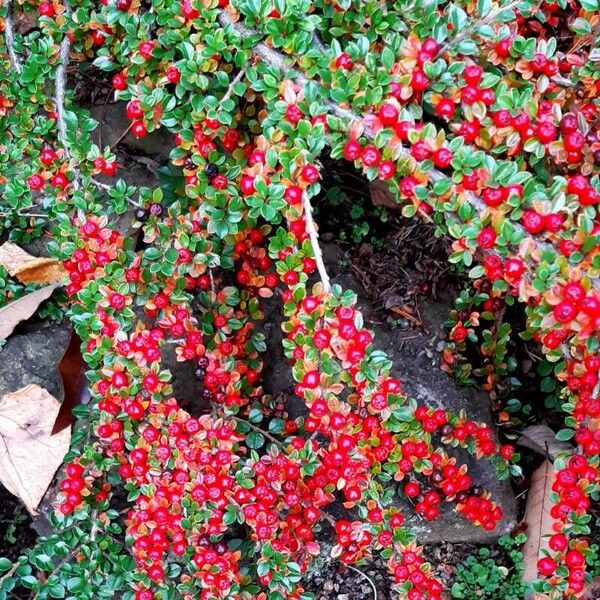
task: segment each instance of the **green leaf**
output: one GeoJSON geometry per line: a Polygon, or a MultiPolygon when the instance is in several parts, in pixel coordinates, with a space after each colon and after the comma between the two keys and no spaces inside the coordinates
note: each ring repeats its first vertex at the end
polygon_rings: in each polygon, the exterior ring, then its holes
{"type": "Polygon", "coordinates": [[[256,431],[251,431],[246,438],[246,445],[251,449],[255,450],[261,448],[264,444],[265,440],[264,436],[260,433],[256,431]]]}
{"type": "Polygon", "coordinates": [[[560,441],[567,441],[573,438],[575,434],[574,430],[570,429],[561,429],[556,435],[556,439],[560,441]]]}
{"type": "Polygon", "coordinates": [[[13,564],[9,559],[4,557],[0,557],[0,572],[4,572],[10,570],[8,569],[12,568],[13,564]]]}

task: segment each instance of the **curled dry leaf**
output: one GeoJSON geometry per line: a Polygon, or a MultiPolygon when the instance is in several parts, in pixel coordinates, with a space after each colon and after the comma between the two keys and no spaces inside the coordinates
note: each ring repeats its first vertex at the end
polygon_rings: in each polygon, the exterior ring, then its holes
{"type": "Polygon", "coordinates": [[[46,286],[24,296],[8,304],[0,309],[0,339],[4,339],[8,337],[19,323],[30,318],[36,311],[42,302],[48,299],[59,285],[57,282],[53,284],[46,286]]]}
{"type": "Polygon", "coordinates": [[[72,331],[69,344],[59,364],[58,370],[59,370],[63,384],[64,396],[52,430],[53,435],[57,434],[73,423],[74,419],[73,409],[82,404],[87,404],[90,398],[90,395],[85,376],[85,367],[81,351],[81,340],[74,330],[72,331]]]}
{"type": "MultiPolygon", "coordinates": [[[[552,528],[554,520],[550,513],[552,505],[550,497],[551,490],[555,477],[554,467],[552,461],[546,460],[532,475],[524,519],[527,525],[527,540],[523,548],[523,560],[524,566],[523,581],[527,583],[533,582],[538,578],[537,563],[542,551],[548,549],[548,537],[554,533],[552,528]]],[[[529,596],[538,600],[540,596],[529,596]]]]}
{"type": "Polygon", "coordinates": [[[554,431],[543,424],[529,426],[523,430],[517,442],[520,445],[530,449],[541,455],[549,458],[555,460],[558,454],[565,452],[573,452],[574,448],[570,443],[557,440],[554,431]]]}
{"type": "Polygon", "coordinates": [[[60,261],[45,257],[35,257],[30,254],[18,246],[10,242],[6,242],[0,246],[0,265],[6,268],[10,275],[25,284],[36,284],[43,285],[52,284],[61,281],[67,277],[67,273],[60,261]]]}
{"type": "Polygon", "coordinates": [[[0,398],[0,481],[13,494],[21,499],[30,513],[34,514],[69,449],[70,439],[70,427],[52,437],[51,432],[61,403],[45,389],[35,384],[31,384],[14,392],[6,394],[0,398]]]}

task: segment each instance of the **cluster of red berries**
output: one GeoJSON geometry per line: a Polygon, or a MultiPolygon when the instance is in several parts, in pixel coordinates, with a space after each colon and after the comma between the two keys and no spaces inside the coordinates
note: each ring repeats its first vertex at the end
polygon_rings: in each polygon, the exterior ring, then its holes
{"type": "Polygon", "coordinates": [[[458,502],[457,506],[457,510],[468,519],[472,523],[479,526],[488,531],[492,531],[496,528],[497,524],[502,518],[503,514],[501,508],[485,496],[479,496],[472,494],[466,497],[463,502],[458,502]]]}
{"type": "Polygon", "coordinates": [[[72,296],[82,289],[86,283],[96,278],[96,270],[101,269],[114,259],[123,244],[122,238],[118,233],[103,226],[101,220],[94,217],[89,217],[78,226],[79,238],[85,243],[85,247],[74,250],[72,257],[63,263],[69,274],[70,283],[66,287],[67,294],[72,296]]]}
{"type": "Polygon", "coordinates": [[[600,323],[600,297],[595,290],[587,291],[580,281],[570,281],[563,286],[559,286],[552,297],[548,300],[553,303],[552,309],[552,313],[557,323],[565,330],[575,320],[583,319],[591,322],[591,330],[596,332],[600,323]]]}
{"type": "Polygon", "coordinates": [[[585,540],[569,542],[568,538],[563,532],[565,526],[575,518],[585,515],[590,506],[590,500],[586,493],[586,488],[598,479],[597,470],[589,464],[588,460],[582,454],[575,454],[569,458],[567,466],[556,472],[552,490],[557,496],[557,500],[551,510],[551,514],[555,521],[554,528],[555,532],[548,541],[549,549],[549,555],[542,557],[538,562],[538,572],[543,576],[550,577],[555,576],[558,564],[566,566],[569,572],[566,579],[568,586],[566,592],[567,596],[577,595],[582,592],[585,586],[585,575],[587,544],[585,540]]]}
{"type": "Polygon", "coordinates": [[[495,281],[503,279],[512,285],[518,284],[525,271],[525,262],[520,257],[513,257],[503,260],[502,257],[496,254],[487,254],[483,260],[483,264],[486,278],[491,281],[495,281]]]}
{"type": "Polygon", "coordinates": [[[82,492],[86,487],[86,482],[84,478],[84,468],[77,462],[72,462],[66,466],[65,473],[65,477],[60,484],[60,490],[64,495],[65,499],[60,508],[62,514],[66,515],[71,513],[82,501],[82,492]]]}
{"type": "Polygon", "coordinates": [[[398,590],[409,600],[440,600],[443,589],[442,583],[432,577],[428,571],[427,564],[416,547],[411,544],[405,548],[403,552],[397,556],[393,556],[389,562],[389,567],[398,590]]]}

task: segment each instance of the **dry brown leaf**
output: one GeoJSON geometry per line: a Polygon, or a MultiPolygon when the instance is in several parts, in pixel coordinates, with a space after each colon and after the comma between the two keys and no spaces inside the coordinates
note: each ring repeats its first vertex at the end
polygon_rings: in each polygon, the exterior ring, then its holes
{"type": "Polygon", "coordinates": [[[548,537],[554,533],[552,527],[554,520],[550,515],[551,505],[550,494],[555,475],[552,461],[546,460],[533,474],[531,480],[524,519],[527,525],[527,539],[523,548],[523,562],[524,566],[523,581],[529,583],[538,579],[537,563],[542,551],[548,548],[548,537]]]}
{"type": "Polygon", "coordinates": [[[373,204],[376,206],[382,206],[400,211],[402,207],[393,194],[386,183],[377,179],[369,182],[369,190],[373,204]]]}
{"type": "Polygon", "coordinates": [[[49,298],[53,292],[60,284],[56,283],[51,285],[46,286],[24,296],[8,304],[0,309],[0,339],[6,339],[21,321],[29,319],[36,311],[42,302],[49,298]]]}
{"type": "Polygon", "coordinates": [[[45,285],[55,283],[64,279],[68,275],[61,262],[54,259],[43,257],[35,257],[30,254],[18,246],[10,242],[6,242],[0,246],[0,265],[6,268],[10,275],[17,278],[21,283],[45,285]]]}
{"type": "Polygon", "coordinates": [[[546,425],[541,424],[529,426],[522,431],[521,435],[517,441],[518,444],[534,451],[543,456],[548,457],[554,460],[560,453],[567,452],[573,452],[574,448],[570,443],[557,440],[554,431],[546,425]]]}
{"type": "Polygon", "coordinates": [[[31,384],[14,392],[9,393],[0,398],[0,481],[13,494],[21,499],[30,513],[34,514],[69,449],[70,441],[70,427],[52,437],[51,432],[61,403],[45,389],[35,384],[31,384]]]}
{"type": "Polygon", "coordinates": [[[598,600],[600,597],[600,577],[596,577],[586,586],[582,595],[582,600],[598,600]]]}

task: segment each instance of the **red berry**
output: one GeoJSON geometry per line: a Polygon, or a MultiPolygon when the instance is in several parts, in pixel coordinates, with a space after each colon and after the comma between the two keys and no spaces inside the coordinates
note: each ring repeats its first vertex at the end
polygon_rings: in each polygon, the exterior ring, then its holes
{"type": "Polygon", "coordinates": [[[414,482],[408,482],[404,487],[404,494],[409,498],[413,498],[417,497],[420,493],[420,488],[418,484],[414,482]]]}
{"type": "Polygon", "coordinates": [[[347,160],[352,161],[358,160],[362,153],[362,147],[358,141],[354,140],[350,140],[345,144],[344,149],[344,156],[347,160]]]}
{"type": "Polygon", "coordinates": [[[240,185],[240,190],[244,196],[249,196],[255,193],[255,188],[254,177],[249,175],[245,175],[241,178],[240,185]]]}
{"type": "Polygon", "coordinates": [[[172,66],[167,69],[166,74],[167,80],[172,84],[177,84],[180,80],[181,74],[178,68],[174,66],[172,66]]]}
{"type": "Polygon", "coordinates": [[[316,183],[319,179],[320,175],[318,169],[314,165],[308,164],[302,168],[301,175],[302,179],[308,183],[316,183]]]}
{"type": "Polygon", "coordinates": [[[40,15],[51,18],[55,15],[55,10],[52,2],[44,1],[39,4],[38,9],[40,15]]]}
{"type": "Polygon", "coordinates": [[[503,58],[507,58],[510,53],[511,42],[512,43],[510,39],[503,39],[498,42],[495,47],[495,51],[498,57],[503,58]]]}
{"type": "Polygon", "coordinates": [[[585,143],[585,139],[584,134],[577,130],[567,134],[564,138],[563,141],[566,150],[570,152],[579,152],[583,147],[585,143]]]}
{"type": "Polygon", "coordinates": [[[393,177],[396,171],[396,166],[394,162],[387,160],[383,160],[380,164],[378,168],[378,177],[383,180],[387,180],[393,177]]]}
{"type": "Polygon", "coordinates": [[[477,242],[480,247],[485,250],[493,248],[495,244],[496,240],[496,233],[492,227],[486,227],[478,234],[477,238],[477,242]]]}
{"type": "Polygon", "coordinates": [[[449,149],[445,148],[440,148],[433,153],[433,161],[435,166],[440,169],[444,169],[448,168],[451,164],[453,157],[453,153],[449,149]]]}
{"type": "Polygon", "coordinates": [[[379,149],[372,145],[368,145],[364,147],[361,159],[364,166],[368,167],[372,167],[377,166],[381,158],[381,154],[379,149]]]}
{"type": "Polygon", "coordinates": [[[134,137],[138,138],[142,138],[146,136],[148,132],[146,127],[143,121],[134,121],[132,124],[131,131],[134,137]]]}
{"type": "Polygon", "coordinates": [[[342,53],[336,58],[335,65],[337,68],[346,69],[351,69],[353,66],[353,62],[350,56],[346,53],[342,53]]]}
{"type": "Polygon", "coordinates": [[[564,324],[570,323],[577,315],[577,311],[576,306],[568,302],[564,301],[556,305],[553,309],[553,313],[555,318],[559,323],[564,324]]]}
{"type": "Polygon", "coordinates": [[[429,80],[420,69],[414,69],[411,80],[411,86],[414,91],[420,92],[425,90],[429,84],[429,80]]]}
{"type": "Polygon", "coordinates": [[[293,185],[286,188],[284,195],[287,202],[292,205],[302,203],[302,190],[297,186],[293,185]]]}
{"type": "Polygon", "coordinates": [[[556,562],[552,558],[548,557],[544,557],[539,560],[537,564],[538,570],[539,573],[544,576],[548,576],[554,574],[557,567],[556,562]]]}
{"type": "Polygon", "coordinates": [[[112,85],[115,90],[122,91],[127,88],[127,83],[126,76],[121,73],[116,73],[112,79],[112,85]]]}
{"type": "Polygon", "coordinates": [[[438,104],[435,109],[435,114],[448,120],[452,118],[454,114],[455,110],[455,106],[454,102],[450,99],[443,98],[438,104]]]}
{"type": "Polygon", "coordinates": [[[528,233],[533,234],[537,234],[543,231],[545,224],[545,220],[543,216],[533,210],[525,210],[522,217],[522,222],[524,227],[528,233]]]}
{"type": "Polygon", "coordinates": [[[378,115],[379,119],[384,126],[392,126],[396,124],[399,116],[399,112],[395,105],[389,103],[385,103],[379,108],[378,115]]]}
{"type": "Polygon", "coordinates": [[[475,64],[471,64],[466,67],[463,73],[464,78],[467,84],[474,85],[478,84],[481,79],[483,74],[483,70],[480,66],[475,64]]]}

